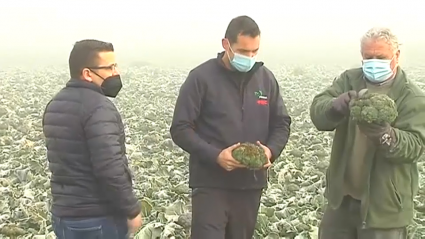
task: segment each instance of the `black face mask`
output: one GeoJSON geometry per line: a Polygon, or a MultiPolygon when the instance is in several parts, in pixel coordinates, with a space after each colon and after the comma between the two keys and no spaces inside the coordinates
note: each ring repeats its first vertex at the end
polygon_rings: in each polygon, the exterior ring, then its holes
{"type": "Polygon", "coordinates": [[[105,95],[106,96],[114,98],[117,96],[122,87],[122,82],[120,76],[121,75],[115,75],[106,78],[101,85],[102,90],[105,95]]]}

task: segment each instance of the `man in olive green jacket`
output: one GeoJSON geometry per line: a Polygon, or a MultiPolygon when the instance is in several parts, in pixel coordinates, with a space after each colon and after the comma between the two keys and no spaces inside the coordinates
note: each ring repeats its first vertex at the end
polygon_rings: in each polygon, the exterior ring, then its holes
{"type": "Polygon", "coordinates": [[[319,228],[319,239],[401,239],[407,238],[407,226],[412,222],[414,215],[414,198],[418,191],[419,174],[417,164],[424,150],[425,136],[425,94],[408,77],[398,64],[400,52],[397,38],[388,28],[372,28],[363,37],[361,43],[361,52],[363,59],[362,67],[347,70],[334,80],[332,85],[314,97],[310,110],[311,121],[319,131],[335,131],[329,167],[326,174],[326,188],[325,193],[328,203],[319,228]],[[394,100],[397,106],[398,116],[391,125],[358,124],[349,117],[349,101],[358,96],[359,91],[366,88],[370,92],[384,93],[394,100]]]}

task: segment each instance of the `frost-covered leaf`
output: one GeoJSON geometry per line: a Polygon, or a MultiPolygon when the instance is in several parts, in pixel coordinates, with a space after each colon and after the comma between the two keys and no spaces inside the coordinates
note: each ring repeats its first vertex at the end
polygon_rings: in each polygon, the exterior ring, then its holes
{"type": "Polygon", "coordinates": [[[164,225],[159,223],[151,222],[144,226],[134,237],[134,239],[156,239],[160,237],[164,229],[164,225]]]}
{"type": "MultiPolygon", "coordinates": [[[[139,239],[164,238],[188,239],[190,234],[191,214],[190,190],[188,186],[188,155],[172,142],[169,132],[175,101],[180,87],[187,75],[189,69],[167,69],[148,65],[138,66],[122,67],[123,88],[118,97],[112,100],[120,111],[125,125],[126,145],[130,166],[134,175],[134,189],[142,204],[144,225],[134,237],[139,239]]],[[[0,215],[0,233],[9,233],[22,234],[21,238],[53,239],[50,215],[51,200],[48,164],[41,124],[42,114],[47,103],[66,83],[69,74],[67,68],[50,68],[33,70],[13,69],[5,70],[1,68],[0,73],[0,215]]],[[[289,142],[282,154],[269,170],[269,185],[262,198],[254,239],[272,239],[317,238],[317,229],[326,202],[323,196],[325,181],[325,171],[328,163],[333,136],[333,132],[320,132],[313,126],[309,116],[309,108],[312,98],[331,83],[335,76],[341,73],[346,67],[298,66],[288,66],[272,69],[278,80],[285,103],[293,121],[289,142]]],[[[415,199],[416,214],[415,223],[410,229],[413,238],[425,238],[425,195],[424,180],[421,176],[419,194],[415,199]]],[[[410,76],[425,90],[425,68],[411,68],[406,69],[410,76]]],[[[423,160],[419,160],[419,171],[424,174],[423,160]]]]}

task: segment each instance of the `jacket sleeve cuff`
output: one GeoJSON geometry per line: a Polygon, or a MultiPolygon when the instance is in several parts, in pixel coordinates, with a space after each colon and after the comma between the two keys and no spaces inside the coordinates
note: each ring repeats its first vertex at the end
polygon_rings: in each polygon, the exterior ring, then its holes
{"type": "Polygon", "coordinates": [[[131,209],[129,215],[128,213],[127,218],[131,220],[132,219],[133,219],[138,216],[141,212],[141,205],[138,201],[131,209]]]}
{"type": "Polygon", "coordinates": [[[279,155],[279,150],[277,149],[278,148],[272,145],[266,145],[269,149],[271,153],[271,155],[270,162],[272,163],[277,159],[276,155],[279,155]]]}

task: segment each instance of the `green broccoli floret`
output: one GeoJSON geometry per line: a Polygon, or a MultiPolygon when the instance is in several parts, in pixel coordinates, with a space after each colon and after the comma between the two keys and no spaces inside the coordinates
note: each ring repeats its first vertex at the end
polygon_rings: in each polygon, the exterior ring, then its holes
{"type": "Polygon", "coordinates": [[[368,92],[350,102],[350,116],[356,121],[360,123],[373,123],[380,124],[387,123],[391,124],[398,116],[397,108],[395,103],[390,97],[385,94],[375,93],[368,93],[368,92]]]}
{"type": "Polygon", "coordinates": [[[252,143],[247,142],[243,143],[242,143],[232,151],[232,155],[235,160],[248,167],[246,168],[254,170],[258,169],[261,169],[263,165],[267,164],[267,157],[263,149],[258,145],[252,143]]]}

